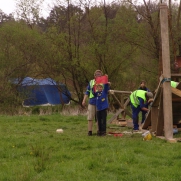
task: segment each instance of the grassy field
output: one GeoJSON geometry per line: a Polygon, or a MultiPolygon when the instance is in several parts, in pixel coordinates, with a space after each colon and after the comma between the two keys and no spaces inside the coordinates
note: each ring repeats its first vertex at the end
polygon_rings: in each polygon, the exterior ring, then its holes
{"type": "MultiPolygon", "coordinates": [[[[180,143],[169,143],[165,141],[154,137],[151,141],[143,141],[141,134],[125,134],[121,137],[116,137],[108,135],[104,137],[97,137],[95,134],[91,137],[87,137],[87,122],[85,116],[68,116],[56,114],[55,115],[39,116],[0,116],[0,134],[1,138],[0,145],[0,181],[176,181],[180,180],[181,156],[180,151],[181,147],[180,143]],[[55,133],[58,128],[63,128],[64,133],[55,133]]],[[[119,132],[126,128],[118,127],[119,132]]],[[[94,134],[96,132],[96,127],[94,124],[94,134]]]]}

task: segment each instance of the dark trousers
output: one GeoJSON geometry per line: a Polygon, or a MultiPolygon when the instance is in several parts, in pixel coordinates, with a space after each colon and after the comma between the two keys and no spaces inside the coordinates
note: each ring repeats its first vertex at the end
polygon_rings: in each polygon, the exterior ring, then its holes
{"type": "MultiPolygon", "coordinates": [[[[144,123],[145,119],[146,116],[145,116],[147,112],[148,111],[141,110],[142,114],[142,119],[141,124],[144,123]]],[[[148,104],[144,104],[144,107],[148,108],[148,104]]]]}
{"type": "Polygon", "coordinates": [[[141,113],[142,111],[142,119],[141,124],[144,123],[147,111],[143,111],[142,109],[141,113]]]}
{"type": "Polygon", "coordinates": [[[107,113],[107,109],[103,109],[105,110],[97,111],[97,117],[98,123],[99,133],[102,134],[106,133],[106,127],[107,113]]]}
{"type": "Polygon", "coordinates": [[[138,120],[139,122],[138,117],[139,113],[141,110],[140,106],[136,107],[138,108],[134,107],[131,103],[132,114],[133,124],[133,129],[135,130],[139,130],[139,127],[138,120]]]}

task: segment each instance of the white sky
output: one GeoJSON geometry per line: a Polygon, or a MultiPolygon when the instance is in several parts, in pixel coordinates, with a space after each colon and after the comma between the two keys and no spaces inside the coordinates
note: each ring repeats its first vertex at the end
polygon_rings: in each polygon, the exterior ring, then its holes
{"type": "MultiPolygon", "coordinates": [[[[11,13],[15,12],[16,6],[16,0],[0,0],[0,8],[5,14],[9,15],[11,13]]],[[[42,13],[43,15],[44,16],[48,16],[49,14],[49,12],[50,8],[48,7],[53,7],[54,5],[55,0],[44,0],[43,6],[42,8],[44,9],[42,13]]]]}
{"type": "MultiPolygon", "coordinates": [[[[8,15],[11,13],[15,12],[16,6],[16,0],[0,0],[0,9],[5,13],[8,15]]],[[[42,10],[42,15],[46,17],[49,15],[49,11],[51,8],[49,7],[53,7],[55,2],[57,1],[55,0],[44,0],[43,7],[42,6],[43,12],[42,10]]],[[[142,0],[138,0],[138,2],[142,2],[142,0]]],[[[176,0],[173,2],[177,2],[180,0],[176,0]]]]}
{"type": "Polygon", "coordinates": [[[12,0],[4,0],[6,1],[2,0],[0,2],[0,8],[4,13],[8,14],[14,11],[15,6],[15,2],[12,0]]]}

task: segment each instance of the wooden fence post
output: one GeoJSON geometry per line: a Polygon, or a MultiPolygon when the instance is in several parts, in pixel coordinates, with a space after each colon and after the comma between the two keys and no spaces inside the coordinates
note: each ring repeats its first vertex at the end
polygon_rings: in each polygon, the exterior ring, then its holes
{"type": "Polygon", "coordinates": [[[173,125],[172,106],[172,98],[170,81],[171,77],[170,68],[170,59],[169,40],[168,21],[168,8],[166,4],[164,3],[163,2],[160,6],[160,17],[161,31],[161,35],[162,53],[163,73],[163,78],[164,76],[165,80],[163,83],[163,105],[164,123],[164,129],[165,137],[168,141],[169,140],[173,139],[173,125]]]}

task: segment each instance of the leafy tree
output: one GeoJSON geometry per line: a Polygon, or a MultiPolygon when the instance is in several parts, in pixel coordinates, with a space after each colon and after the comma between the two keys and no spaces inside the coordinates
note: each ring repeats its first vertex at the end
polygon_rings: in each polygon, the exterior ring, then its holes
{"type": "Polygon", "coordinates": [[[69,81],[69,84],[73,85],[73,89],[76,95],[73,100],[81,105],[81,101],[83,98],[84,81],[83,76],[81,73],[82,67],[80,56],[80,51],[81,29],[82,25],[81,20],[82,15],[83,17],[83,12],[80,7],[75,6],[67,2],[67,7],[61,6],[55,6],[47,20],[48,29],[46,35],[47,39],[51,44],[50,48],[51,52],[50,54],[52,55],[51,60],[45,63],[42,62],[42,64],[47,65],[48,68],[52,67],[51,72],[55,74],[56,79],[63,77],[65,80],[65,82],[69,81]]]}
{"type": "MultiPolygon", "coordinates": [[[[0,96],[1,103],[8,102],[16,102],[16,87],[6,83],[14,78],[19,78],[20,82],[25,76],[32,76],[36,78],[43,78],[50,77],[59,82],[65,83],[72,92],[72,100],[81,105],[83,94],[89,80],[93,78],[93,73],[96,69],[100,69],[105,73],[109,75],[109,79],[112,83],[112,89],[125,90],[133,90],[137,88],[141,79],[147,80],[150,90],[156,87],[156,80],[162,69],[161,60],[160,26],[159,13],[159,5],[158,1],[151,1],[147,2],[143,0],[143,4],[137,5],[132,2],[127,0],[120,3],[112,3],[106,4],[106,0],[99,4],[96,4],[91,1],[79,1],[78,4],[73,4],[69,1],[60,1],[52,9],[48,18],[40,18],[40,3],[44,1],[26,0],[17,0],[17,7],[18,19],[14,20],[12,16],[6,16],[2,11],[0,25],[0,77],[3,81],[1,85],[3,92],[0,96]]],[[[171,10],[169,19],[171,52],[171,57],[175,57],[179,51],[180,39],[180,10],[180,6],[170,3],[171,10]]]]}
{"type": "Polygon", "coordinates": [[[16,13],[17,19],[22,20],[24,20],[32,29],[33,25],[34,25],[38,23],[40,19],[41,9],[42,8],[40,8],[44,0],[16,0],[16,13]]]}
{"type": "Polygon", "coordinates": [[[20,103],[17,100],[15,95],[17,95],[16,88],[19,85],[13,85],[12,83],[15,78],[19,78],[21,84],[21,82],[24,77],[31,76],[40,76],[38,71],[38,67],[36,66],[37,62],[44,58],[43,50],[44,48],[42,44],[44,43],[42,40],[40,35],[38,31],[30,29],[26,24],[22,23],[13,22],[9,22],[5,24],[0,28],[0,42],[1,40],[0,49],[0,79],[2,80],[1,84],[1,88],[2,92],[0,96],[0,102],[4,104],[6,103],[8,104],[12,103],[16,104],[20,103]]]}
{"type": "Polygon", "coordinates": [[[95,6],[90,8],[86,7],[86,20],[87,20],[85,28],[88,33],[84,41],[89,43],[86,43],[87,49],[88,57],[89,64],[93,64],[92,68],[93,67],[97,67],[107,73],[112,83],[112,88],[127,89],[131,89],[127,85],[127,81],[132,81],[130,76],[129,80],[124,78],[133,71],[133,76],[134,74],[133,69],[130,73],[130,70],[136,56],[138,56],[138,47],[135,42],[139,40],[137,35],[141,29],[136,19],[136,14],[132,6],[126,6],[123,4],[117,4],[105,5],[105,3],[102,7],[95,6]]]}
{"type": "Polygon", "coordinates": [[[10,21],[14,21],[14,19],[13,14],[8,14],[10,15],[5,14],[4,12],[0,10],[0,25],[1,25],[6,22],[10,21]]]}

